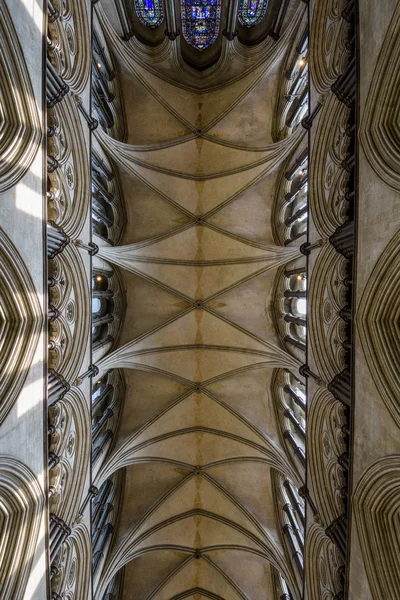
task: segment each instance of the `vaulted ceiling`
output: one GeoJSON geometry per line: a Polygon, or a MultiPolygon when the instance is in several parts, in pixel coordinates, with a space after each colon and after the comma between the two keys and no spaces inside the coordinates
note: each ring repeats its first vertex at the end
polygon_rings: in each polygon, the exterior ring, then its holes
{"type": "Polygon", "coordinates": [[[270,220],[280,167],[297,146],[303,134],[299,131],[277,143],[272,138],[272,122],[285,56],[305,8],[302,3],[293,3],[297,8],[278,43],[269,38],[250,50],[234,40],[211,72],[196,73],[179,60],[179,42],[166,41],[152,51],[136,40],[121,42],[102,7],[96,8],[118,63],[127,127],[125,140],[117,140],[98,130],[98,141],[118,165],[127,209],[127,228],[121,247],[102,246],[98,256],[122,268],[128,308],[119,347],[99,364],[103,372],[110,368],[124,368],[126,396],[115,448],[99,476],[101,481],[118,469],[125,469],[125,482],[119,521],[108,563],[98,586],[98,598],[112,575],[125,566],[124,599],[147,600],[187,599],[261,600],[273,597],[275,569],[284,575],[298,598],[296,581],[284,549],[275,491],[279,473],[298,483],[298,475],[286,451],[277,422],[271,383],[277,368],[298,369],[298,361],[285,350],[274,328],[272,301],[275,282],[283,266],[299,256],[299,248],[275,246],[270,220]]]}

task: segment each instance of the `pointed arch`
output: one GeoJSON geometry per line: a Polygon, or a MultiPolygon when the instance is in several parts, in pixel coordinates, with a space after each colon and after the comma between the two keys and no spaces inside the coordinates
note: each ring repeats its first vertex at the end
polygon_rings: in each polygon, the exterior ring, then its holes
{"type": "Polygon", "coordinates": [[[2,115],[2,127],[0,133],[0,193],[14,186],[28,170],[40,146],[42,135],[39,113],[24,57],[12,20],[5,3],[0,2],[0,37],[2,41],[0,47],[0,103],[2,115]]]}
{"type": "Polygon", "coordinates": [[[41,331],[43,320],[42,311],[33,282],[25,265],[17,250],[5,233],[0,228],[0,304],[1,308],[0,317],[0,324],[2,332],[0,344],[0,424],[3,422],[18,396],[23,386],[36,349],[41,331]]]}
{"type": "Polygon", "coordinates": [[[212,45],[218,36],[220,24],[221,8],[221,0],[181,0],[181,13],[183,32],[183,36],[190,46],[200,51],[204,50],[212,45]]]}
{"type": "Polygon", "coordinates": [[[22,462],[12,457],[0,455],[0,546],[2,550],[0,562],[0,586],[2,600],[23,600],[36,548],[41,520],[43,516],[44,500],[44,494],[33,472],[22,462]]]}
{"type": "Polygon", "coordinates": [[[240,23],[244,26],[248,28],[252,27],[259,23],[264,17],[268,6],[268,0],[241,0],[239,7],[238,16],[240,23]]]}
{"type": "Polygon", "coordinates": [[[155,28],[160,25],[164,18],[164,11],[162,3],[162,0],[135,0],[135,5],[136,13],[140,21],[146,26],[151,28],[155,28]]]}

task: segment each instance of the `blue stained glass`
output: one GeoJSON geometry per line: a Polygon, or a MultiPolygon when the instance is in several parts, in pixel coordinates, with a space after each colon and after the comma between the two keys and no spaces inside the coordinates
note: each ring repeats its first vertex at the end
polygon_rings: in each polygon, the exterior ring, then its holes
{"type": "Polygon", "coordinates": [[[164,18],[164,13],[163,9],[162,0],[135,0],[135,6],[137,15],[141,22],[147,26],[153,28],[157,27],[161,23],[164,18]]]}
{"type": "Polygon", "coordinates": [[[238,16],[240,23],[246,27],[251,27],[255,25],[260,22],[265,15],[267,8],[268,4],[268,0],[241,0],[238,16]]]}
{"type": "Polygon", "coordinates": [[[218,35],[220,23],[221,0],[181,0],[181,10],[183,35],[186,41],[193,47],[200,51],[206,49],[214,42],[218,35]]]}

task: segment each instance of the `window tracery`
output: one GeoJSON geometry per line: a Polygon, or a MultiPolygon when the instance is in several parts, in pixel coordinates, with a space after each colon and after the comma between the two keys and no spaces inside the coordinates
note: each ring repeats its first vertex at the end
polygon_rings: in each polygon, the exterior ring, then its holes
{"type": "Polygon", "coordinates": [[[308,151],[306,147],[301,150],[297,150],[282,170],[280,184],[276,192],[274,214],[273,219],[276,239],[281,244],[285,246],[289,246],[298,240],[306,242],[308,215],[309,210],[308,151]]]}
{"type": "Polygon", "coordinates": [[[124,392],[124,382],[118,370],[110,370],[94,384],[92,394],[92,462],[98,469],[101,462],[100,457],[104,458],[111,445],[118,422],[121,406],[121,402],[124,392]]]}
{"type": "Polygon", "coordinates": [[[240,23],[244,26],[249,28],[254,26],[260,22],[265,15],[268,5],[268,0],[242,0],[239,7],[238,16],[240,23]]]}
{"type": "Polygon", "coordinates": [[[111,343],[115,340],[109,331],[109,326],[114,320],[114,290],[109,289],[109,278],[99,271],[92,278],[92,342],[94,351],[109,343],[111,343]]]}
{"type": "MultiPolygon", "coordinates": [[[[96,497],[92,505],[92,547],[93,553],[92,566],[94,579],[98,577],[107,555],[107,551],[110,546],[115,527],[116,520],[118,515],[118,507],[123,487],[124,478],[123,472],[119,471],[109,478],[102,484],[96,497]]],[[[115,581],[111,582],[116,590],[118,585],[118,577],[115,581]]]]}
{"type": "Polygon", "coordinates": [[[221,3],[220,0],[181,0],[181,15],[182,19],[183,35],[187,43],[197,50],[201,51],[211,46],[218,36],[220,24],[221,3]]]}
{"type": "Polygon", "coordinates": [[[136,13],[140,21],[145,25],[149,27],[154,28],[158,26],[163,21],[164,17],[164,12],[161,0],[135,0],[135,5],[136,13]]]}
{"type": "Polygon", "coordinates": [[[279,396],[279,409],[281,425],[283,436],[287,443],[293,456],[297,459],[303,468],[305,467],[306,445],[306,392],[304,384],[289,371],[284,370],[280,377],[279,396]]]}
{"type": "Polygon", "coordinates": [[[114,71],[112,58],[100,26],[96,24],[93,29],[93,44],[91,60],[92,84],[92,114],[96,124],[93,129],[99,124],[106,133],[118,136],[122,133],[119,130],[122,124],[120,116],[120,98],[119,83],[114,71]]]}
{"type": "Polygon", "coordinates": [[[289,135],[301,123],[305,124],[303,120],[306,116],[308,111],[309,92],[308,81],[309,58],[308,56],[308,23],[305,21],[303,26],[299,28],[298,34],[288,55],[286,65],[285,76],[282,80],[279,100],[276,105],[275,117],[273,127],[274,131],[273,136],[276,141],[282,140],[289,135]]]}
{"type": "Polygon", "coordinates": [[[284,276],[283,311],[283,322],[284,341],[288,343],[302,351],[305,351],[307,318],[307,278],[305,273],[299,273],[294,275],[284,276]]]}
{"type": "Polygon", "coordinates": [[[287,102],[286,111],[286,120],[285,124],[289,128],[295,127],[305,115],[308,109],[308,26],[306,25],[302,32],[294,51],[286,73],[287,83],[284,97],[287,102]]]}
{"type": "Polygon", "coordinates": [[[284,245],[288,245],[292,242],[305,236],[307,232],[308,200],[308,177],[307,158],[296,172],[290,182],[287,193],[285,195],[285,204],[286,202],[284,223],[288,230],[284,245]]]}
{"type": "MultiPolygon", "coordinates": [[[[287,478],[280,475],[276,479],[278,502],[278,507],[279,519],[281,524],[284,543],[287,555],[290,559],[297,581],[301,585],[304,569],[304,544],[305,510],[304,503],[295,484],[287,478]]],[[[278,579],[278,586],[282,592],[280,598],[289,599],[293,597],[287,583],[280,573],[278,579]]]]}
{"type": "Polygon", "coordinates": [[[112,168],[108,166],[98,153],[94,151],[92,155],[92,229],[93,233],[100,237],[108,243],[112,245],[116,244],[119,240],[121,235],[124,221],[124,213],[118,181],[112,168]]]}

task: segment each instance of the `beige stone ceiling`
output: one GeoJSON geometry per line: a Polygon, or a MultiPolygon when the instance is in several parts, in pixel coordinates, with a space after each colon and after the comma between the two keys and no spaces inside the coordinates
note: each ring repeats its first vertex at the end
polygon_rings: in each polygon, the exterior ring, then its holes
{"type": "Polygon", "coordinates": [[[270,220],[279,167],[301,139],[297,133],[277,144],[271,139],[271,124],[284,52],[290,41],[281,42],[279,55],[269,39],[271,59],[255,69],[251,60],[236,81],[203,94],[174,85],[147,68],[131,47],[123,62],[120,47],[117,51],[128,129],[125,143],[98,132],[100,142],[121,168],[121,180],[127,205],[128,222],[122,247],[101,247],[100,256],[123,269],[128,308],[119,349],[101,362],[101,368],[123,368],[128,387],[115,448],[100,475],[100,480],[126,466],[125,485],[118,527],[104,575],[98,586],[98,599],[112,575],[125,565],[124,599],[147,600],[187,599],[262,600],[274,598],[273,567],[279,569],[298,595],[294,575],[285,555],[274,491],[277,472],[296,480],[297,475],[283,445],[271,393],[271,379],[277,367],[298,369],[298,362],[286,352],[276,334],[271,313],[272,289],[280,267],[298,256],[298,248],[275,247],[270,220]]]}

